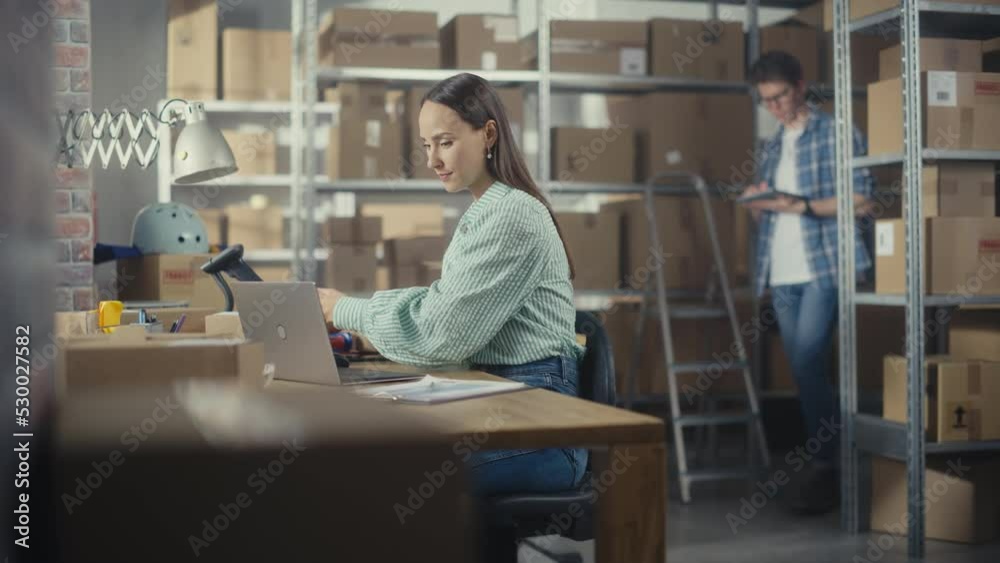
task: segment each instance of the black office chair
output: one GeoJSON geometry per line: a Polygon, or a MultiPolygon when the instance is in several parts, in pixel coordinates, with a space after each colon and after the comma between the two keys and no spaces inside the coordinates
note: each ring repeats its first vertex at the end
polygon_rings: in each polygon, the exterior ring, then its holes
{"type": "MultiPolygon", "coordinates": [[[[590,460],[580,488],[550,494],[517,494],[493,496],[483,500],[483,515],[486,527],[488,563],[516,563],[518,547],[522,542],[558,563],[578,563],[583,560],[578,553],[566,554],[555,553],[538,542],[528,540],[531,536],[548,535],[557,529],[559,535],[578,541],[593,539],[593,512],[595,507],[593,487],[585,489],[581,486],[591,481],[590,460]],[[582,510],[582,514],[569,508],[575,504],[582,510]],[[553,527],[553,515],[559,515],[559,522],[553,527]]],[[[586,350],[579,374],[578,394],[581,398],[613,406],[616,402],[614,364],[611,343],[604,326],[596,316],[587,312],[576,312],[576,333],[587,335],[586,350]]]]}

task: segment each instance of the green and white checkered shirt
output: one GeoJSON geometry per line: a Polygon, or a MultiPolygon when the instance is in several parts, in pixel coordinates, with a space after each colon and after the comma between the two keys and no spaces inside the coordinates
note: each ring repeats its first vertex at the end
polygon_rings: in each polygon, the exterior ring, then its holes
{"type": "Polygon", "coordinates": [[[334,308],[333,323],[338,328],[364,334],[381,354],[395,362],[430,367],[445,365],[518,365],[564,354],[581,360],[584,350],[575,341],[575,312],[567,257],[557,231],[545,206],[527,193],[496,182],[463,214],[443,259],[441,278],[427,287],[416,287],[377,292],[369,299],[343,297],[334,308]]]}

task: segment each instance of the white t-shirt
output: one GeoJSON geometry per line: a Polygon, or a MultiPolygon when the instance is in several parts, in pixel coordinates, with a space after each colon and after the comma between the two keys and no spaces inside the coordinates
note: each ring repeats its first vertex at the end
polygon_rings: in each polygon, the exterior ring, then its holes
{"type": "MultiPolygon", "coordinates": [[[[776,213],[770,252],[770,286],[804,283],[814,280],[807,257],[801,215],[793,213],[776,213]]],[[[793,194],[801,194],[798,178],[796,144],[804,129],[786,127],[783,134],[781,154],[776,171],[774,189],[793,194]]]]}

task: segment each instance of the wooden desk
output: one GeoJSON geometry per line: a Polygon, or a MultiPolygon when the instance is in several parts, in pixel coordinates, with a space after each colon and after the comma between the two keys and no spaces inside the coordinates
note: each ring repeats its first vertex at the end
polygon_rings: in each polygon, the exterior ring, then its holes
{"type": "MultiPolygon", "coordinates": [[[[476,445],[484,449],[559,447],[590,447],[597,504],[595,530],[596,558],[598,562],[631,563],[664,563],[666,556],[665,548],[667,481],[665,427],[660,419],[540,389],[524,391],[434,405],[393,405],[409,414],[425,420],[457,444],[476,445]]],[[[267,388],[274,392],[323,389],[343,393],[343,389],[275,380],[267,388]]],[[[431,372],[453,378],[495,379],[493,375],[472,371],[431,372]]],[[[374,369],[422,373],[426,370],[386,363],[366,364],[374,369]]]]}

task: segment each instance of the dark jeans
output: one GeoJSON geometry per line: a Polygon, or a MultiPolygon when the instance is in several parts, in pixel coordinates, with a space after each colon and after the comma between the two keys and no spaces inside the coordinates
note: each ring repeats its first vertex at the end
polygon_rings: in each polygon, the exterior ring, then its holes
{"type": "MultiPolygon", "coordinates": [[[[472,454],[467,461],[472,477],[473,493],[482,496],[513,493],[541,493],[562,491],[572,489],[580,483],[587,464],[588,450],[579,448],[550,448],[546,449],[481,450],[472,454]]],[[[577,397],[578,367],[576,360],[566,357],[554,357],[522,365],[478,365],[475,369],[529,385],[577,397]]]]}
{"type": "Polygon", "coordinates": [[[783,346],[798,387],[802,414],[804,418],[809,439],[816,438],[821,444],[820,450],[815,455],[819,460],[834,462],[839,436],[831,436],[830,426],[836,422],[835,396],[828,381],[830,366],[829,358],[830,341],[837,314],[838,293],[836,288],[825,288],[815,283],[804,283],[777,286],[773,287],[773,302],[776,312],[783,346]]]}

